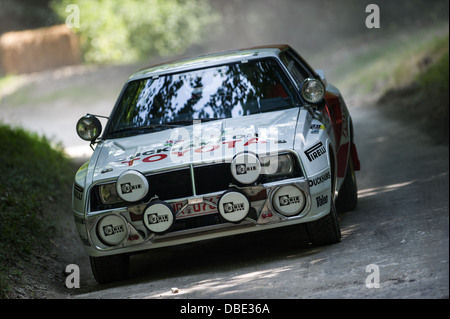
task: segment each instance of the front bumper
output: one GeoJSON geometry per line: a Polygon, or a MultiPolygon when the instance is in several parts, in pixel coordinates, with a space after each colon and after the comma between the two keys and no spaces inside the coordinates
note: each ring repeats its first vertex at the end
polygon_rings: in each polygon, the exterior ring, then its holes
{"type": "Polygon", "coordinates": [[[143,216],[145,205],[139,205],[100,211],[88,217],[78,213],[74,212],[77,229],[88,254],[92,256],[102,256],[143,251],[151,249],[176,245],[240,234],[264,230],[312,221],[320,218],[329,212],[329,205],[322,205],[319,210],[313,203],[308,182],[305,177],[284,180],[255,186],[242,187],[238,190],[245,194],[249,200],[251,208],[245,218],[237,223],[228,222],[221,217],[218,211],[213,209],[205,214],[195,215],[195,205],[199,205],[218,208],[214,199],[218,199],[222,195],[223,191],[198,196],[167,201],[168,204],[177,209],[175,223],[169,232],[162,234],[153,233],[144,225],[143,216]],[[287,216],[274,206],[274,194],[282,187],[293,186],[297,188],[304,194],[305,203],[301,211],[292,216],[287,216]],[[107,243],[99,237],[99,229],[100,221],[106,216],[116,216],[123,221],[124,227],[121,228],[123,238],[116,244],[107,243]],[[191,207],[192,216],[185,216],[186,207],[191,207]]]}

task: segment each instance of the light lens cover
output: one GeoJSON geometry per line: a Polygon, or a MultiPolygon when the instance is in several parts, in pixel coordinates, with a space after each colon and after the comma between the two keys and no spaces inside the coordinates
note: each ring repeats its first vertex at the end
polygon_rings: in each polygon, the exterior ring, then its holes
{"type": "Polygon", "coordinates": [[[244,194],[238,191],[234,190],[227,190],[220,198],[217,205],[220,215],[227,221],[233,223],[238,223],[245,219],[248,213],[251,206],[250,202],[244,194]]]}
{"type": "Polygon", "coordinates": [[[169,231],[175,222],[176,216],[173,210],[170,205],[164,202],[159,200],[155,200],[146,207],[143,216],[143,222],[146,228],[152,232],[160,235],[165,233],[169,231]]]}
{"type": "Polygon", "coordinates": [[[283,154],[281,155],[277,155],[271,156],[261,157],[261,165],[263,174],[272,175],[276,175],[289,174],[293,172],[294,168],[294,163],[290,154],[283,154]]]}
{"type": "Polygon", "coordinates": [[[127,170],[122,173],[118,178],[116,184],[116,192],[119,197],[124,200],[128,202],[134,202],[138,201],[142,199],[147,195],[149,188],[149,184],[146,178],[143,174],[138,171],[134,170],[127,170]]]}
{"type": "Polygon", "coordinates": [[[254,154],[246,152],[238,154],[234,157],[230,166],[232,175],[237,182],[244,184],[251,184],[255,182],[259,178],[261,169],[261,165],[258,157],[254,154]]]}
{"type": "Polygon", "coordinates": [[[296,215],[302,211],[305,206],[306,202],[306,198],[304,193],[300,189],[295,186],[291,185],[287,185],[282,187],[275,191],[272,203],[277,212],[289,217],[296,215]]]}
{"type": "Polygon", "coordinates": [[[123,218],[116,215],[107,215],[100,220],[97,225],[97,234],[103,243],[111,246],[115,246],[120,244],[127,236],[128,232],[127,224],[123,218]]]}

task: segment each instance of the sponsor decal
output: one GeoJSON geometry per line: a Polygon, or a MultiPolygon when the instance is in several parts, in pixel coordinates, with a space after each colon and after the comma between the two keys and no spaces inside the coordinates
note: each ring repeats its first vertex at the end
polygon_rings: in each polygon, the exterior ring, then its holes
{"type": "Polygon", "coordinates": [[[142,184],[132,185],[130,184],[132,183],[123,183],[125,184],[120,184],[123,195],[124,194],[132,193],[133,190],[140,189],[142,188],[142,184]]]}
{"type": "Polygon", "coordinates": [[[73,194],[76,199],[82,200],[83,198],[83,193],[80,192],[75,189],[74,188],[74,192],[73,194]]]}
{"type": "Polygon", "coordinates": [[[301,203],[300,196],[292,196],[286,195],[282,195],[278,197],[279,202],[280,206],[284,206],[301,203]]]}
{"type": "Polygon", "coordinates": [[[228,202],[223,204],[224,213],[232,213],[240,211],[243,211],[245,208],[244,203],[239,203],[235,204],[232,202],[228,202]]]}
{"type": "Polygon", "coordinates": [[[74,197],[80,200],[84,199],[83,198],[83,188],[75,184],[74,183],[74,188],[73,193],[74,197]]]}
{"type": "Polygon", "coordinates": [[[326,150],[321,141],[304,152],[310,162],[311,162],[326,153],[326,150]]]}
{"type": "Polygon", "coordinates": [[[110,236],[118,233],[126,231],[124,225],[120,225],[114,226],[111,224],[109,225],[107,225],[103,226],[103,231],[105,236],[110,236]]]}
{"type": "Polygon", "coordinates": [[[172,211],[169,205],[162,201],[158,201],[155,203],[151,204],[146,208],[144,212],[143,217],[144,226],[151,231],[157,234],[161,234],[169,230],[173,224],[174,220],[174,216],[172,211]]]}
{"type": "Polygon", "coordinates": [[[321,124],[311,124],[310,126],[311,134],[318,134],[320,130],[324,130],[325,128],[325,126],[321,124]]]}
{"type": "Polygon", "coordinates": [[[154,213],[148,215],[148,220],[149,224],[154,224],[166,222],[169,222],[169,216],[168,214],[160,215],[156,213],[154,213]]]}
{"type": "Polygon", "coordinates": [[[238,175],[247,174],[247,172],[251,171],[255,171],[257,170],[257,166],[248,166],[245,164],[238,164],[234,167],[236,167],[236,174],[238,175]]]}
{"type": "Polygon", "coordinates": [[[115,160],[129,167],[139,163],[151,163],[160,161],[170,157],[172,161],[187,161],[198,158],[206,160],[208,156],[215,154],[229,155],[228,152],[230,151],[234,154],[238,153],[248,148],[253,147],[265,152],[275,152],[277,148],[272,149],[273,145],[281,143],[288,143],[284,140],[279,140],[277,135],[269,134],[263,134],[265,137],[259,137],[253,133],[252,134],[220,135],[214,138],[206,140],[198,140],[190,141],[189,139],[171,140],[165,141],[162,147],[147,150],[142,152],[138,152],[125,158],[115,160]]]}
{"type": "Polygon", "coordinates": [[[326,172],[326,173],[316,178],[312,179],[308,181],[310,187],[317,186],[331,178],[331,176],[330,172],[326,172]]]}
{"type": "Polygon", "coordinates": [[[328,200],[328,195],[321,195],[317,197],[316,196],[316,201],[317,207],[320,207],[326,204],[327,204],[328,200]]]}

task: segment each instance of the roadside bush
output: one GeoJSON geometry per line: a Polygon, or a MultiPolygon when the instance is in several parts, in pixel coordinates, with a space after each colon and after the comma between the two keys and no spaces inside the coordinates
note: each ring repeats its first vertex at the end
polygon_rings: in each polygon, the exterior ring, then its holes
{"type": "Polygon", "coordinates": [[[52,215],[47,211],[49,202],[53,202],[66,188],[61,185],[70,185],[71,176],[72,172],[69,159],[65,156],[61,148],[53,145],[47,139],[19,128],[12,128],[6,125],[0,124],[0,253],[0,297],[6,297],[10,279],[18,274],[16,267],[29,257],[36,245],[47,245],[54,231],[53,227],[54,223],[52,215]]]}

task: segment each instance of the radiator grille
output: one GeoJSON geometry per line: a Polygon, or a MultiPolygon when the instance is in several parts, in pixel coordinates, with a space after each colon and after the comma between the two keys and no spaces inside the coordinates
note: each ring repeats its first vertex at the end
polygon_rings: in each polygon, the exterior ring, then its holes
{"type": "MultiPolygon", "coordinates": [[[[217,164],[213,164],[197,166],[193,168],[193,179],[191,176],[191,168],[187,167],[169,171],[146,175],[149,185],[149,191],[146,197],[133,205],[145,203],[149,201],[152,197],[157,196],[162,200],[180,199],[193,196],[225,191],[229,188],[231,184],[243,186],[233,179],[230,168],[230,163],[221,163],[217,164]],[[192,183],[194,179],[195,193],[192,183]]],[[[125,206],[123,202],[111,205],[105,205],[100,201],[99,192],[99,186],[95,186],[91,192],[91,211],[96,211],[117,208],[125,206]]],[[[264,175],[255,183],[265,183],[288,178],[303,176],[299,164],[295,162],[294,171],[287,176],[274,176],[264,175]]]]}
{"type": "MultiPolygon", "coordinates": [[[[194,190],[192,186],[191,172],[190,167],[176,170],[148,175],[146,176],[149,183],[149,191],[146,197],[139,202],[134,204],[141,204],[149,201],[152,197],[157,196],[162,200],[169,200],[194,196],[194,190]]],[[[231,183],[232,178],[229,166],[230,164],[222,164],[206,165],[194,168],[194,175],[196,194],[200,195],[214,192],[225,191],[231,183]]],[[[95,186],[91,193],[91,211],[95,211],[123,207],[123,203],[108,205],[103,204],[100,200],[99,193],[99,186],[95,186]]]]}

